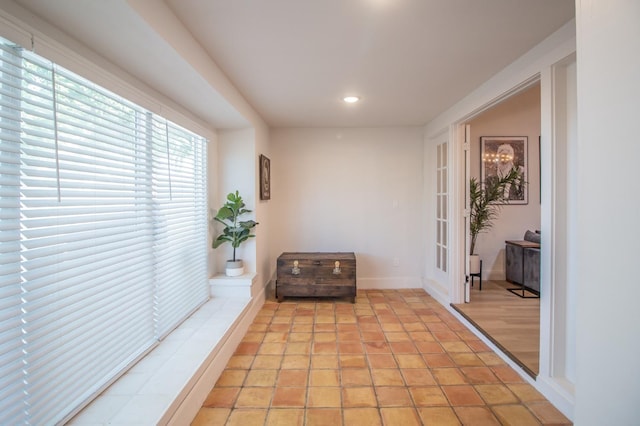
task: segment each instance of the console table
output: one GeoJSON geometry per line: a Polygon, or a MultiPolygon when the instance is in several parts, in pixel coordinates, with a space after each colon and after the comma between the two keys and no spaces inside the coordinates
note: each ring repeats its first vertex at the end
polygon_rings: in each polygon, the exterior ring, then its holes
{"type": "Polygon", "coordinates": [[[507,240],[505,249],[506,269],[506,281],[520,285],[520,287],[506,289],[522,298],[539,298],[539,294],[525,286],[525,250],[530,249],[539,249],[541,244],[524,240],[507,240]],[[525,291],[533,292],[533,295],[526,295],[525,291]]]}

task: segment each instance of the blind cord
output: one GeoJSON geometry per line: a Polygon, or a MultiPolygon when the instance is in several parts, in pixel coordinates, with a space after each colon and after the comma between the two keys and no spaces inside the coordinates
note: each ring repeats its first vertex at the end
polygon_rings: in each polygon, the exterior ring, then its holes
{"type": "Polygon", "coordinates": [[[171,174],[170,153],[170,149],[169,134],[168,123],[169,122],[165,121],[165,131],[166,135],[167,151],[167,162],[169,187],[170,201],[172,201],[172,183],[171,174]]]}
{"type": "Polygon", "coordinates": [[[52,76],[52,85],[53,103],[52,108],[53,112],[54,132],[55,152],[56,174],[57,190],[58,202],[61,203],[61,193],[60,174],[59,151],[59,140],[58,136],[59,132],[58,129],[57,90],[56,77],[55,64],[52,64],[51,72],[52,76]]]}

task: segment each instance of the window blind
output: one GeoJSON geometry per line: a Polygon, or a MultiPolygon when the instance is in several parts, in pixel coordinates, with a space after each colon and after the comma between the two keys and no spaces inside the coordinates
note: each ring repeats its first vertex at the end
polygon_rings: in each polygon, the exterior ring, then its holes
{"type": "Polygon", "coordinates": [[[3,65],[0,69],[0,361],[0,424],[16,424],[22,421],[22,382],[21,305],[19,195],[20,189],[20,141],[19,114],[20,102],[19,75],[20,59],[19,52],[0,50],[0,60],[3,65]]]}
{"type": "Polygon", "coordinates": [[[1,68],[0,127],[1,136],[0,193],[2,256],[0,283],[0,337],[2,380],[0,394],[0,424],[18,423],[49,424],[63,421],[154,345],[208,297],[206,273],[206,199],[205,140],[33,54],[3,43],[1,68]]]}
{"type": "Polygon", "coordinates": [[[208,287],[202,287],[200,292],[187,293],[182,290],[182,282],[207,282],[206,265],[207,215],[204,195],[206,178],[206,161],[204,148],[191,134],[175,126],[169,126],[165,120],[154,119],[152,125],[154,193],[156,232],[155,245],[157,257],[157,293],[158,331],[162,337],[178,324],[185,311],[195,309],[200,301],[207,297],[208,287]],[[194,194],[204,194],[196,198],[194,194]]]}

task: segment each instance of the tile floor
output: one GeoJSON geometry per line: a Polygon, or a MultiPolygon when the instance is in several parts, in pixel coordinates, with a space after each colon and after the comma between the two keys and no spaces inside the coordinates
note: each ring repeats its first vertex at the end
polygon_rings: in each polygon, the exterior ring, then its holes
{"type": "Polygon", "coordinates": [[[260,311],[194,420],[192,425],[329,425],[333,426],[378,425],[516,425],[571,424],[564,416],[443,307],[420,289],[404,290],[359,290],[355,304],[333,299],[287,299],[281,304],[269,299],[260,311]]]}

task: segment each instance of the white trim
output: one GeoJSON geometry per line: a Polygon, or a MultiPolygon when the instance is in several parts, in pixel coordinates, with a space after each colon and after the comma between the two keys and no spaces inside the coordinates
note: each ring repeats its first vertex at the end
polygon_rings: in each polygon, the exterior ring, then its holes
{"type": "Polygon", "coordinates": [[[424,252],[423,261],[423,267],[422,288],[443,304],[449,303],[450,291],[456,272],[456,251],[451,249],[455,246],[455,224],[457,219],[452,208],[453,202],[454,186],[451,169],[455,164],[450,128],[447,126],[435,132],[429,137],[424,136],[424,146],[423,203],[424,215],[423,244],[422,248],[424,252]],[[435,207],[437,190],[437,179],[435,173],[430,173],[436,165],[434,159],[437,152],[437,146],[443,143],[447,143],[447,188],[448,192],[447,203],[448,220],[447,233],[447,273],[437,269],[435,260],[436,240],[435,224],[437,220],[435,207]]]}
{"type": "Polygon", "coordinates": [[[451,228],[451,236],[452,242],[450,252],[452,268],[451,279],[449,285],[450,293],[451,297],[448,303],[463,303],[465,299],[465,281],[466,261],[467,257],[465,251],[466,246],[465,221],[464,213],[465,203],[460,196],[460,194],[465,194],[466,182],[466,176],[464,164],[465,158],[464,144],[465,140],[465,123],[454,123],[450,128],[450,151],[453,155],[452,162],[450,169],[451,179],[451,184],[454,189],[451,193],[450,202],[450,208],[452,213],[451,228]]]}
{"type": "Polygon", "coordinates": [[[567,339],[567,322],[576,320],[566,316],[570,296],[566,293],[571,265],[566,265],[569,254],[569,237],[566,227],[567,216],[569,207],[567,198],[569,191],[567,169],[568,163],[573,161],[568,147],[565,111],[566,98],[563,94],[566,90],[566,79],[563,75],[568,64],[575,64],[575,54],[571,54],[542,72],[542,115],[541,162],[542,168],[541,185],[543,193],[548,194],[542,206],[541,217],[541,227],[543,234],[549,236],[541,248],[541,299],[540,322],[540,371],[538,379],[544,387],[546,396],[551,400],[551,395],[557,395],[558,407],[568,418],[573,419],[575,399],[575,385],[567,377],[567,362],[576,362],[576,360],[567,360],[567,345],[571,344],[567,339]]]}
{"type": "Polygon", "coordinates": [[[216,275],[209,279],[210,291],[211,297],[232,298],[234,297],[253,298],[258,295],[257,276],[255,273],[251,273],[234,277],[230,277],[223,274],[216,275]]]}
{"type": "Polygon", "coordinates": [[[435,280],[423,280],[423,284],[422,288],[433,298],[441,304],[446,306],[450,303],[449,301],[450,297],[447,289],[435,280]]]}
{"type": "Polygon", "coordinates": [[[555,379],[547,377],[543,377],[539,375],[534,383],[534,387],[542,394],[561,412],[568,418],[573,421],[574,419],[575,393],[575,389],[573,385],[568,382],[561,379],[555,379]]]}
{"type": "Polygon", "coordinates": [[[551,313],[553,300],[550,296],[550,290],[554,287],[555,265],[553,261],[555,249],[555,208],[556,196],[554,168],[556,144],[553,134],[554,111],[553,98],[553,84],[552,71],[550,67],[541,73],[541,140],[540,144],[541,192],[545,194],[545,202],[541,204],[541,224],[540,228],[545,236],[545,240],[540,251],[540,340],[539,377],[548,378],[550,374],[550,369],[553,347],[551,340],[553,319],[551,313]]]}

